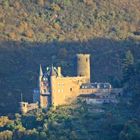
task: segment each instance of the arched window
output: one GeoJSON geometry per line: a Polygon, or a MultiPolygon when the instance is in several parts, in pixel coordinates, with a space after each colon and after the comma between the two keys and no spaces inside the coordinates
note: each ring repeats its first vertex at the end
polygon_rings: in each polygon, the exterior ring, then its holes
{"type": "Polygon", "coordinates": [[[70,88],[71,93],[72,92],[72,88],[70,88]]]}

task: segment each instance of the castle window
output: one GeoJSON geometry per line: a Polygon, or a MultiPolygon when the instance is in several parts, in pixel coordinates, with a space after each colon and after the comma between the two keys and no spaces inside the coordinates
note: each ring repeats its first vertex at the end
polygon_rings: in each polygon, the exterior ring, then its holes
{"type": "Polygon", "coordinates": [[[70,88],[71,93],[72,92],[72,88],[70,88]]]}
{"type": "Polygon", "coordinates": [[[81,87],[84,88],[84,86],[81,87]]]}
{"type": "Polygon", "coordinates": [[[88,61],[87,57],[86,59],[86,63],[88,61]]]}

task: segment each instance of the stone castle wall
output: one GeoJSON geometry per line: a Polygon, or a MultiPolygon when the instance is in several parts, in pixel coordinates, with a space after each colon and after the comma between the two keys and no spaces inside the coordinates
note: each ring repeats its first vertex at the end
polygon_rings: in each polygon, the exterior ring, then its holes
{"type": "Polygon", "coordinates": [[[23,113],[23,114],[35,109],[38,109],[39,105],[38,107],[38,103],[32,103],[24,102],[20,102],[20,112],[23,113]]]}
{"type": "Polygon", "coordinates": [[[71,103],[69,102],[71,99],[75,99],[78,96],[80,87],[81,84],[86,82],[85,77],[58,77],[52,76],[51,79],[51,93],[52,105],[55,106],[66,104],[71,103]]]}

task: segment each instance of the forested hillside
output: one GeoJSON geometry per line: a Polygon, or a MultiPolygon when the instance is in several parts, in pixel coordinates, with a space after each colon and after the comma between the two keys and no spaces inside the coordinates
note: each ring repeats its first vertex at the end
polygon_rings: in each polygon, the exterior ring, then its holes
{"type": "Polygon", "coordinates": [[[140,60],[140,11],[140,4],[139,0],[129,1],[131,0],[1,0],[0,3],[0,114],[17,111],[18,103],[20,100],[20,94],[23,93],[23,99],[26,101],[32,101],[32,93],[34,88],[36,88],[38,81],[38,77],[39,65],[42,64],[45,71],[45,65],[49,65],[52,63],[57,66],[62,66],[62,72],[66,75],[73,75],[75,71],[74,57],[76,53],[91,53],[91,73],[92,81],[109,81],[115,86],[121,86],[122,76],[122,64],[125,53],[129,50],[132,52],[136,63],[140,60]]]}
{"type": "Polygon", "coordinates": [[[107,105],[88,105],[84,102],[79,100],[74,103],[68,106],[62,106],[55,109],[50,109],[47,113],[40,111],[36,111],[23,115],[17,114],[12,118],[4,117],[0,117],[0,140],[57,140],[94,140],[140,140],[140,123],[139,118],[140,118],[139,114],[134,112],[132,106],[125,103],[117,104],[117,107],[115,104],[107,105]],[[133,114],[133,119],[132,117],[133,114]]]}
{"type": "Polygon", "coordinates": [[[56,40],[61,41],[86,41],[93,38],[98,37],[107,37],[115,39],[128,39],[128,37],[132,37],[139,32],[140,3],[139,0],[132,0],[134,1],[126,0],[1,0],[0,4],[0,20],[1,40],[29,41],[34,42],[34,41],[39,42],[48,42],[56,40]]]}

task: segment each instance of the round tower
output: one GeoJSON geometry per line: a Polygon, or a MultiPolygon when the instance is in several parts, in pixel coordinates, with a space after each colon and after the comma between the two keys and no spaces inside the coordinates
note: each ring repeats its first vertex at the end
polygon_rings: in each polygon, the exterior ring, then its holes
{"type": "Polygon", "coordinates": [[[82,76],[80,77],[85,76],[87,79],[87,83],[90,83],[90,54],[77,54],[77,76],[82,76]]]}

